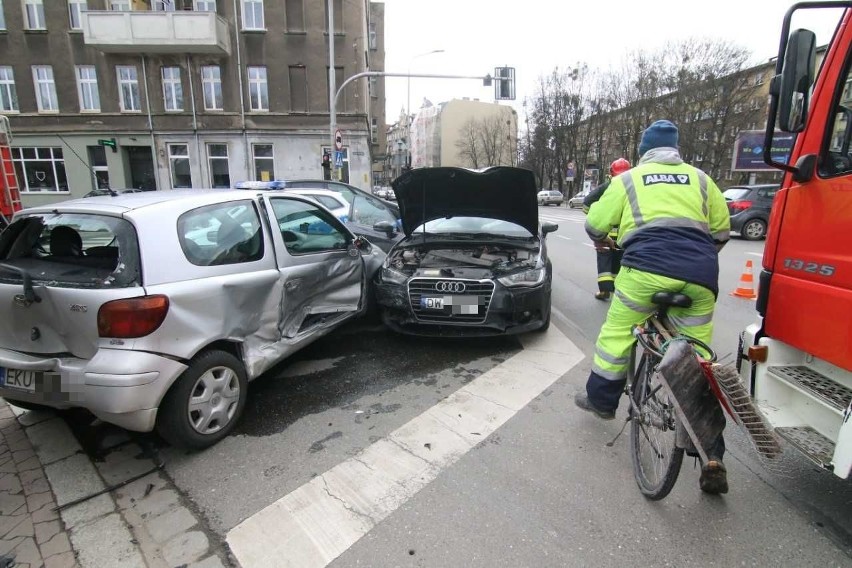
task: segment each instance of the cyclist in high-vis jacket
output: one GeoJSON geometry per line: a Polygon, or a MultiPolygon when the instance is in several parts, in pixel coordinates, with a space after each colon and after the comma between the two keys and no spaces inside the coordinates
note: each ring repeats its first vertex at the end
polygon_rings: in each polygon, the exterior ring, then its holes
{"type": "MultiPolygon", "coordinates": [[[[597,248],[597,260],[598,282],[599,291],[594,295],[597,300],[608,300],[614,291],[614,281],[620,269],[622,253],[621,249],[615,247],[611,248],[597,248]]],[[[601,198],[611,182],[611,178],[616,176],[630,169],[631,165],[625,158],[619,158],[612,162],[609,169],[610,178],[587,195],[583,201],[583,210],[587,214],[592,204],[596,203],[601,198]]],[[[618,233],[618,226],[611,229],[608,235],[613,240],[617,239],[618,233]]]]}
{"type": "MultiPolygon", "coordinates": [[[[640,159],[637,166],[614,178],[600,200],[591,206],[586,221],[586,231],[598,248],[613,247],[608,234],[612,227],[619,226],[618,244],[623,250],[622,269],[616,278],[614,297],[596,343],[593,365],[584,393],[575,395],[576,405],[605,419],[613,419],[626,381],[630,352],[635,342],[631,332],[632,327],[648,318],[656,310],[651,300],[654,293],[664,291],[684,293],[693,299],[690,308],[671,307],[668,311],[669,319],[683,333],[707,344],[711,343],[713,314],[718,288],[718,252],[729,238],[730,220],[725,200],[715,182],[704,172],[683,162],[678,151],[678,129],[669,121],[660,119],[644,130],[639,148],[640,159]]],[[[724,443],[720,435],[715,448],[702,468],[700,484],[702,490],[711,493],[727,493],[726,471],[722,462],[724,443]]]]}

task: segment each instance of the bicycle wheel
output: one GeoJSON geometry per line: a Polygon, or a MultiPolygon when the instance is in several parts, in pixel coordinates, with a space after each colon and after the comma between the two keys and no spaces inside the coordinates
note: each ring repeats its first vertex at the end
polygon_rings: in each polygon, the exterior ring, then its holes
{"type": "MultiPolygon", "coordinates": [[[[677,424],[676,411],[654,370],[658,362],[658,358],[643,350],[637,364],[631,366],[633,377],[630,395],[631,413],[631,429],[630,446],[635,478],[642,494],[650,500],[660,500],[667,496],[675,484],[680,471],[684,450],[676,446],[677,436],[676,432],[677,424]]],[[[634,352],[631,356],[631,362],[636,362],[638,348],[634,346],[634,352]]]]}

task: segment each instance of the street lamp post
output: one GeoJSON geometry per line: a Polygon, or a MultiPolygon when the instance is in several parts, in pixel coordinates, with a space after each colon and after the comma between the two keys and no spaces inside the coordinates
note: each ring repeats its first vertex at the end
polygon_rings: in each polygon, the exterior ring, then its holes
{"type": "Polygon", "coordinates": [[[410,151],[411,145],[411,124],[410,101],[410,79],[411,67],[414,61],[418,58],[429,55],[439,53],[443,53],[445,49],[436,49],[416,55],[409,60],[408,68],[407,89],[406,123],[408,132],[407,136],[408,140],[407,157],[407,161],[406,165],[410,167],[411,163],[411,155],[410,151]]]}

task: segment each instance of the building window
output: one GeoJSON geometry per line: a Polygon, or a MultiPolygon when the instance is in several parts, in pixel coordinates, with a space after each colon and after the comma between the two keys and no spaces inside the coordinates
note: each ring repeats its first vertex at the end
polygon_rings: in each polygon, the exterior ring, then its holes
{"type": "Polygon", "coordinates": [[[107,163],[105,146],[88,146],[89,161],[93,175],[93,183],[95,189],[110,189],[109,174],[107,163]]]}
{"type": "Polygon", "coordinates": [[[12,148],[12,157],[17,176],[23,183],[22,189],[27,192],[67,192],[68,188],[62,150],[61,148],[12,148]]]}
{"type": "Polygon", "coordinates": [[[267,72],[266,67],[256,66],[254,67],[248,67],[248,72],[250,107],[252,111],[269,111],[267,72]]]}
{"type": "Polygon", "coordinates": [[[370,94],[371,98],[378,98],[378,89],[377,85],[378,85],[377,77],[369,77],[369,86],[370,94]]]}
{"type": "Polygon", "coordinates": [[[291,103],[291,112],[307,112],[307,91],[306,68],[303,66],[290,66],[289,71],[290,99],[291,103]]]}
{"type": "Polygon", "coordinates": [[[215,0],[194,0],[194,11],[199,11],[216,12],[216,4],[215,0]]]}
{"type": "Polygon", "coordinates": [[[152,5],[152,11],[175,11],[176,7],[175,4],[175,0],[153,0],[152,5]]]}
{"type": "Polygon", "coordinates": [[[166,111],[173,112],[183,111],[183,94],[179,67],[162,67],[162,79],[164,99],[164,107],[166,111]]]}
{"type": "Polygon", "coordinates": [[[110,0],[109,5],[109,9],[112,11],[131,11],[131,0],[110,0]]]}
{"type": "Polygon", "coordinates": [[[87,4],[86,0],[69,0],[68,3],[70,28],[74,30],[78,30],[82,29],[82,17],[81,19],[82,12],[87,10],[87,4]]]}
{"type": "MultiPolygon", "coordinates": [[[[338,34],[342,34],[344,30],[343,21],[344,23],[343,0],[333,0],[334,20],[334,32],[338,34]]],[[[325,18],[324,23],[327,33],[328,19],[328,2],[323,2],[325,18]]]]}
{"type": "Polygon", "coordinates": [[[219,66],[204,66],[201,68],[204,105],[205,110],[223,110],[223,100],[222,89],[221,70],[219,66]]]}
{"type": "Polygon", "coordinates": [[[43,0],[24,0],[24,5],[26,29],[33,30],[45,30],[46,26],[43,0]]]}
{"type": "Polygon", "coordinates": [[[81,111],[95,112],[100,111],[100,105],[96,69],[94,66],[77,66],[76,69],[78,92],[80,107],[81,111]]]}
{"type": "Polygon", "coordinates": [[[231,188],[229,169],[228,154],[228,148],[227,144],[207,144],[208,166],[210,178],[210,183],[212,188],[231,188]]]}
{"type": "Polygon", "coordinates": [[[374,51],[378,49],[377,30],[377,26],[375,22],[370,22],[369,24],[368,41],[369,49],[374,51]]]}
{"type": "Polygon", "coordinates": [[[0,0],[0,30],[5,30],[6,28],[5,18],[4,14],[3,5],[3,0],[0,0]]]}
{"type": "Polygon", "coordinates": [[[263,0],[242,0],[242,17],[243,29],[250,30],[261,30],[265,29],[264,24],[264,11],[263,0]]]}
{"type": "Polygon", "coordinates": [[[136,66],[116,66],[116,73],[118,81],[120,98],[120,108],[122,112],[141,112],[141,102],[136,66]]]}
{"type": "Polygon", "coordinates": [[[59,109],[52,66],[33,66],[33,76],[37,102],[39,112],[58,112],[59,109]]]}
{"type": "Polygon", "coordinates": [[[9,66],[0,66],[0,111],[9,112],[19,112],[19,107],[13,69],[9,66]]]}
{"type": "Polygon", "coordinates": [[[286,0],[286,4],[285,8],[286,12],[286,29],[289,31],[305,31],[304,18],[304,9],[303,0],[286,0]]]}
{"type": "Polygon", "coordinates": [[[377,118],[371,118],[371,143],[378,143],[378,122],[377,118]]]}
{"type": "Polygon", "coordinates": [[[175,189],[192,187],[188,145],[184,144],[169,144],[168,147],[169,160],[172,188],[175,189]]]}
{"type": "Polygon", "coordinates": [[[255,181],[271,181],[275,179],[274,172],[273,144],[255,144],[252,145],[255,175],[255,181]]]}

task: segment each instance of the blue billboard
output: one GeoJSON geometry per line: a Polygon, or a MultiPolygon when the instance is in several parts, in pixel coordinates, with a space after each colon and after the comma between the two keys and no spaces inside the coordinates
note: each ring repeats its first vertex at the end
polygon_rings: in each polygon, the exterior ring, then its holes
{"type": "MultiPolygon", "coordinates": [[[[771,171],[775,169],[763,162],[765,131],[741,131],[737,136],[731,171],[771,171]]],[[[786,164],[789,159],[795,139],[795,134],[775,131],[772,143],[771,156],[775,161],[786,164]]]]}

